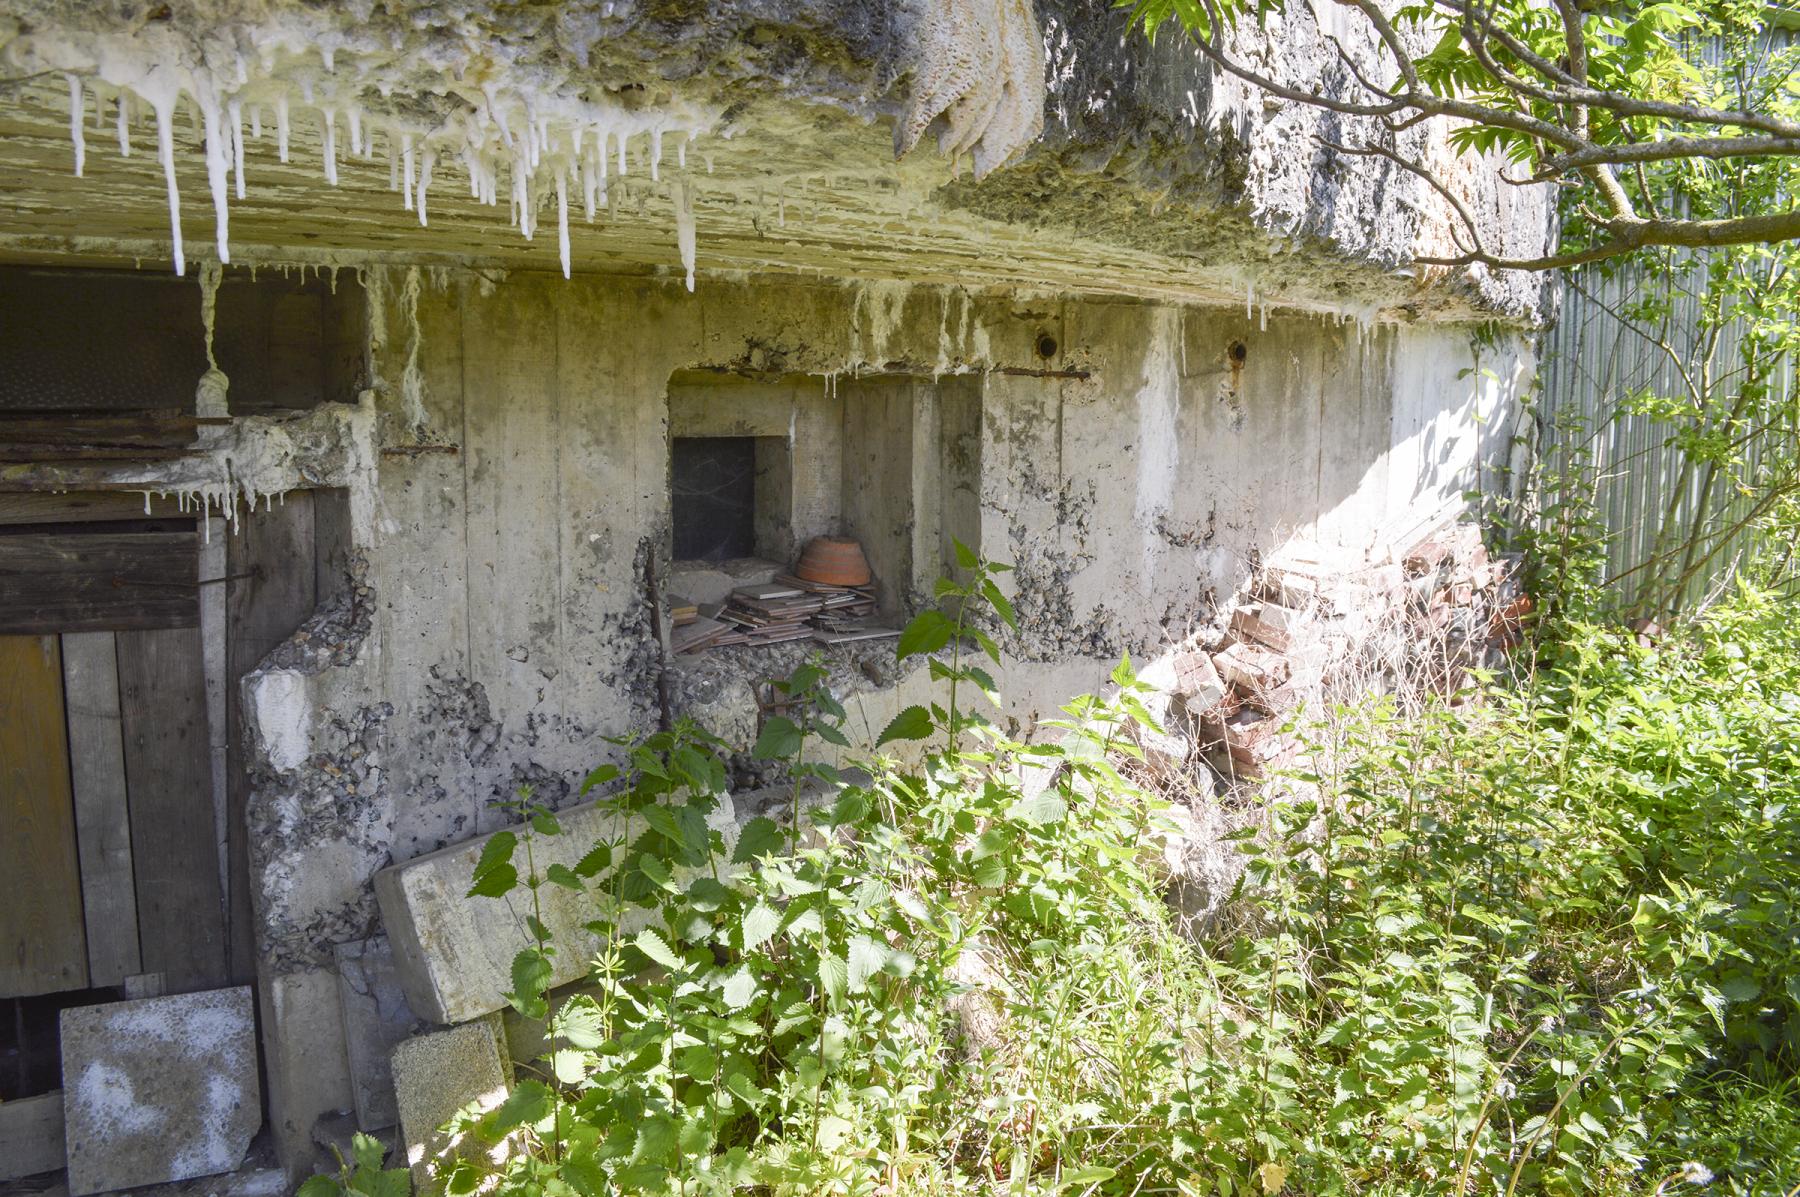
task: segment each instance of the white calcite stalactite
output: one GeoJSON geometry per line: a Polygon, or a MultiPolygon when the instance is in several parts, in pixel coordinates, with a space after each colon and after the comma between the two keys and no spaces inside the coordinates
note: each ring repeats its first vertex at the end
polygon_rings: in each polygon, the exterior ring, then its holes
{"type": "Polygon", "coordinates": [[[171,104],[163,103],[155,107],[159,159],[165,176],[171,224],[172,252],[175,273],[179,276],[185,274],[185,258],[180,217],[180,201],[174,161],[171,104]]]}
{"type": "Polygon", "coordinates": [[[565,279],[571,277],[570,246],[568,223],[567,179],[564,173],[558,172],[556,179],[557,211],[558,217],[558,245],[559,257],[562,273],[565,279]]]}
{"type": "Polygon", "coordinates": [[[691,184],[684,178],[676,180],[671,184],[671,194],[674,201],[678,249],[685,274],[685,287],[691,293],[695,288],[696,228],[691,184]]]}
{"type": "Polygon", "coordinates": [[[232,141],[233,171],[235,198],[241,201],[245,198],[243,114],[241,101],[234,99],[228,103],[228,109],[232,141]]]}
{"type": "Polygon", "coordinates": [[[226,264],[230,261],[229,242],[228,171],[229,153],[226,141],[227,131],[222,128],[222,114],[216,101],[201,104],[203,119],[203,141],[209,188],[214,208],[216,231],[216,244],[219,261],[226,264]]]}
{"type": "Polygon", "coordinates": [[[166,182],[172,257],[178,274],[186,272],[176,155],[192,152],[188,138],[174,132],[179,109],[188,111],[215,215],[217,261],[230,262],[230,203],[249,198],[245,119],[252,141],[263,137],[264,105],[272,108],[277,158],[291,161],[296,106],[304,129],[319,131],[324,182],[336,186],[345,170],[374,158],[378,133],[388,146],[390,185],[425,225],[434,165],[449,159],[467,173],[470,198],[492,207],[505,190],[512,224],[525,239],[534,239],[542,207],[556,197],[558,258],[565,273],[573,271],[567,221],[574,188],[589,222],[609,201],[608,176],[629,173],[635,137],[655,194],[666,187],[673,205],[677,246],[689,288],[694,278],[694,191],[686,176],[688,148],[719,121],[718,110],[666,95],[653,102],[632,90],[600,86],[582,69],[520,62],[518,49],[500,41],[469,36],[448,49],[428,30],[377,29],[383,17],[326,6],[245,6],[225,0],[198,0],[148,24],[50,0],[21,0],[32,19],[25,31],[0,45],[0,74],[64,79],[75,174],[85,175],[87,106],[91,89],[96,127],[114,117],[120,154],[129,156],[133,119],[146,110],[155,117],[158,161],[166,182]],[[662,178],[669,138],[676,177],[662,178]]]}
{"type": "Polygon", "coordinates": [[[77,178],[84,176],[86,150],[84,130],[84,86],[79,76],[71,73],[66,76],[69,91],[70,113],[70,128],[74,157],[74,173],[77,178]]]}

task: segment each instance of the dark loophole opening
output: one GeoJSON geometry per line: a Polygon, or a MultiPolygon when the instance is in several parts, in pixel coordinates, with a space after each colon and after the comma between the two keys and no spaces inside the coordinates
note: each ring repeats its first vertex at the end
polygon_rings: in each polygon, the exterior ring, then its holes
{"type": "Polygon", "coordinates": [[[675,559],[719,561],[755,555],[756,438],[749,437],[675,437],[671,447],[671,498],[675,559]]]}
{"type": "Polygon", "coordinates": [[[1233,365],[1243,365],[1247,358],[1247,348],[1242,341],[1233,341],[1229,346],[1227,351],[1228,359],[1233,365]]]}
{"type": "Polygon", "coordinates": [[[1057,340],[1047,332],[1040,332],[1037,337],[1035,347],[1037,355],[1042,359],[1050,359],[1055,357],[1059,348],[1057,340]]]}

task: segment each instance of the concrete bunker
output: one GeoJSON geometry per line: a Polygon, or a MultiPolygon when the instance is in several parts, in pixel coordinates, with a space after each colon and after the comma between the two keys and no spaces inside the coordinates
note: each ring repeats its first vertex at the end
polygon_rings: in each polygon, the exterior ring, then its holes
{"type": "MultiPolygon", "coordinates": [[[[195,987],[254,984],[267,1123],[289,1181],[327,1162],[318,1144],[407,1121],[402,1061],[390,1049],[451,1008],[407,991],[394,965],[410,917],[375,892],[401,869],[426,878],[500,826],[519,787],[564,810],[613,744],[691,714],[734,748],[734,786],[753,788],[758,686],[822,650],[862,743],[925,689],[890,649],[796,641],[674,657],[664,634],[675,595],[704,602],[825,533],[855,536],[870,558],[881,617],[896,621],[926,604],[956,540],[1018,567],[1006,582],[1023,628],[1005,639],[1004,717],[1023,727],[1102,679],[1125,650],[1140,662],[1227,627],[1256,564],[1295,540],[1368,564],[1458,513],[1464,492],[1493,486],[1531,360],[1532,289],[1506,276],[1430,277],[1395,265],[1433,248],[1447,217],[1424,185],[1361,160],[1325,163],[1286,151],[1315,132],[1306,113],[1211,85],[1209,68],[1167,41],[1146,48],[1105,5],[1011,5],[980,69],[943,71],[959,59],[949,25],[920,22],[918,6],[819,6],[804,21],[760,6],[572,5],[564,34],[520,34],[511,15],[477,4],[450,60],[417,50],[432,24],[405,2],[347,30],[336,8],[153,6],[64,35],[70,6],[25,0],[32,26],[0,50],[23,85],[6,104],[22,135],[0,140],[0,260],[9,334],[0,512],[33,507],[0,536],[0,555],[47,531],[50,508],[179,523],[196,557],[162,555],[185,573],[199,642],[203,754],[185,796],[198,844],[184,885],[213,877],[225,972],[195,987]],[[1002,84],[1010,98],[968,177],[892,147],[985,112],[1002,84]],[[719,491],[732,531],[709,545],[682,537],[693,494],[719,491]],[[201,57],[222,29],[239,43],[291,47],[234,74],[201,57]],[[178,64],[190,82],[147,98],[115,68],[155,60],[178,64]],[[692,441],[728,441],[733,469],[695,474],[692,441]],[[122,148],[84,154],[85,116],[105,114],[122,148]],[[79,185],[45,151],[72,142],[79,185]],[[1497,317],[1516,322],[1483,340],[1470,326],[1497,317]]],[[[1467,197],[1508,246],[1541,242],[1544,207],[1509,197],[1467,197]]],[[[484,1084],[507,1072],[484,994],[450,1035],[479,1041],[484,1084]]],[[[1292,27],[1282,60],[1336,62],[1320,30],[1292,27]]],[[[89,877],[79,866],[60,903],[72,943],[89,877]]],[[[450,873],[444,900],[418,913],[454,924],[469,912],[450,873]]],[[[1169,744],[1160,758],[1192,769],[1194,744],[1169,744]]]]}

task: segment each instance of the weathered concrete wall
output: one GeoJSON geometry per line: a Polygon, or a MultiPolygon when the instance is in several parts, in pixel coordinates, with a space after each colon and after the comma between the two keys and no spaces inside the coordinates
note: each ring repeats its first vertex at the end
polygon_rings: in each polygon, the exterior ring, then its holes
{"type": "MultiPolygon", "coordinates": [[[[503,821],[489,804],[530,783],[540,799],[559,803],[610,750],[599,737],[653,729],[663,701],[650,579],[667,569],[669,412],[705,402],[692,371],[739,371],[772,381],[812,378],[843,407],[840,519],[867,538],[895,603],[913,602],[946,560],[950,534],[1017,566],[1013,584],[1023,628],[1004,679],[1012,715],[1025,722],[1099,682],[1124,650],[1140,658],[1211,619],[1257,557],[1295,534],[1364,547],[1458,503],[1504,449],[1515,399],[1533,364],[1519,341],[1478,350],[1468,331],[1446,326],[1378,327],[1147,304],[801,283],[711,286],[695,296],[645,280],[516,276],[495,285],[457,276],[419,298],[422,441],[442,450],[381,455],[368,466],[368,516],[355,531],[365,568],[334,616],[345,650],[300,668],[268,670],[245,684],[263,755],[251,816],[264,976],[296,976],[330,965],[332,944],[375,932],[374,871],[463,839],[503,821]]],[[[671,668],[671,701],[746,747],[755,730],[750,682],[784,673],[807,650],[786,645],[678,659],[671,668]]],[[[854,731],[871,734],[924,687],[891,665],[891,644],[836,655],[854,731]]],[[[397,381],[412,337],[389,286],[386,343],[373,346],[376,374],[397,381]]],[[[381,440],[390,448],[413,440],[397,393],[380,398],[381,440]]]]}

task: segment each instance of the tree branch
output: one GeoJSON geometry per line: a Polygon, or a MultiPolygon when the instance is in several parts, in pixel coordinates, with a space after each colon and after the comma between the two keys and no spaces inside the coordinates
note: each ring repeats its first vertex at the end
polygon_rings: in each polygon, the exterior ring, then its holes
{"type": "Polygon", "coordinates": [[[1420,257],[1413,260],[1421,264],[1453,267],[1480,264],[1496,269],[1539,271],[1566,268],[1606,259],[1651,246],[1698,248],[1764,243],[1800,238],[1800,209],[1775,214],[1716,220],[1687,221],[1658,219],[1597,222],[1611,235],[1611,239],[1583,250],[1531,259],[1509,259],[1483,253],[1466,254],[1455,258],[1420,257]]]}

